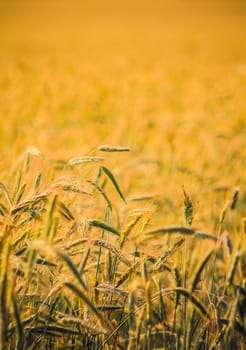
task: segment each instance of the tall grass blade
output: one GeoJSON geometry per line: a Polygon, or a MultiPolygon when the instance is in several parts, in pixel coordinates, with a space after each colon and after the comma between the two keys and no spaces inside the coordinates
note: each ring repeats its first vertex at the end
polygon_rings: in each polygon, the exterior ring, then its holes
{"type": "Polygon", "coordinates": [[[170,234],[175,234],[177,233],[187,235],[193,235],[195,232],[195,230],[191,228],[187,227],[177,226],[172,227],[164,227],[151,230],[149,230],[142,233],[145,235],[152,235],[157,236],[155,235],[170,234]]]}
{"type": "Polygon", "coordinates": [[[24,333],[23,326],[20,315],[18,306],[16,300],[15,296],[12,292],[12,297],[13,313],[16,325],[15,329],[16,331],[16,347],[18,350],[22,350],[23,349],[24,339],[24,333]]]}
{"type": "Polygon", "coordinates": [[[100,220],[94,219],[89,219],[88,222],[90,226],[100,228],[104,230],[108,231],[115,234],[115,235],[120,236],[120,231],[117,229],[100,220]]]}
{"type": "Polygon", "coordinates": [[[102,327],[104,328],[106,325],[106,327],[109,331],[112,328],[109,322],[108,322],[94,305],[91,301],[78,287],[73,284],[69,282],[65,282],[64,285],[68,288],[84,302],[91,311],[97,318],[100,322],[102,327]]]}
{"type": "Polygon", "coordinates": [[[185,289],[181,287],[177,287],[172,290],[174,291],[181,294],[182,295],[188,299],[189,299],[199,312],[202,316],[203,318],[208,319],[210,315],[206,307],[202,303],[202,302],[186,289],[185,289]]]}
{"type": "Polygon", "coordinates": [[[103,188],[102,188],[95,182],[88,180],[89,183],[93,185],[96,189],[104,198],[110,209],[111,211],[112,209],[112,204],[109,199],[103,188]]]}
{"type": "Polygon", "coordinates": [[[114,176],[109,169],[105,167],[101,167],[101,168],[103,171],[111,181],[113,184],[115,188],[122,200],[126,203],[126,201],[122,192],[121,191],[119,186],[114,176]]]}
{"type": "Polygon", "coordinates": [[[212,249],[206,256],[202,262],[198,267],[196,271],[194,272],[194,276],[192,281],[191,284],[191,292],[193,292],[194,291],[196,287],[198,282],[199,282],[201,275],[201,274],[211,257],[214,253],[214,252],[212,249]]]}
{"type": "Polygon", "coordinates": [[[77,280],[83,288],[85,290],[87,290],[88,289],[86,285],[86,284],[82,278],[80,273],[79,271],[73,262],[68,255],[64,252],[60,250],[56,249],[57,254],[64,260],[66,264],[69,268],[73,274],[75,276],[77,280]]]}
{"type": "Polygon", "coordinates": [[[86,267],[86,265],[88,261],[90,255],[91,249],[89,248],[84,255],[84,258],[82,259],[80,264],[78,268],[79,274],[82,275],[86,267]]]}

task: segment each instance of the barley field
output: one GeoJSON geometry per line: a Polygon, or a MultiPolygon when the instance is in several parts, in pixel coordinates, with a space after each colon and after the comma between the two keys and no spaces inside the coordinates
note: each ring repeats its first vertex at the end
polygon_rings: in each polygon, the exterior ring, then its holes
{"type": "Polygon", "coordinates": [[[112,1],[108,0],[1,0],[0,7],[0,350],[59,350],[63,349],[150,350],[225,350],[246,350],[246,102],[246,5],[244,0],[187,1],[153,0],[112,1]]]}

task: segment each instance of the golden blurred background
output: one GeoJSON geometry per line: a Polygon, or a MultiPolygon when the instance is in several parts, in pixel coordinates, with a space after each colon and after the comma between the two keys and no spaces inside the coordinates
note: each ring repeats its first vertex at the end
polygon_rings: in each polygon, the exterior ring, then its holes
{"type": "Polygon", "coordinates": [[[246,1],[148,1],[86,1],[39,1],[9,0],[0,2],[0,116],[1,178],[6,177],[9,169],[13,168],[19,156],[30,145],[37,147],[49,159],[68,159],[74,156],[92,154],[102,144],[130,146],[132,154],[120,160],[114,158],[114,166],[121,166],[127,180],[122,182],[126,193],[147,191],[165,194],[167,198],[174,197],[174,208],[177,198],[182,198],[181,186],[185,183],[197,198],[205,194],[210,185],[243,186],[243,171],[245,164],[246,104],[246,1]]]}

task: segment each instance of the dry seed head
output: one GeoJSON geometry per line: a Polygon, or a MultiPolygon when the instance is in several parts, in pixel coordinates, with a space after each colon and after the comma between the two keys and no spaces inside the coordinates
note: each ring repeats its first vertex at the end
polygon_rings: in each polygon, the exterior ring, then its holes
{"type": "Polygon", "coordinates": [[[110,243],[106,241],[100,240],[92,240],[95,246],[102,247],[110,251],[118,257],[120,261],[122,261],[125,265],[130,266],[131,266],[131,263],[125,256],[122,252],[110,243]]]}
{"type": "Polygon", "coordinates": [[[192,202],[186,192],[183,186],[184,202],[184,210],[185,222],[190,226],[192,225],[193,217],[193,206],[192,202]]]}
{"type": "Polygon", "coordinates": [[[33,146],[29,146],[26,150],[26,153],[36,156],[37,156],[41,154],[41,151],[37,148],[33,146]]]}
{"type": "Polygon", "coordinates": [[[72,192],[89,195],[91,196],[91,193],[88,192],[77,183],[71,183],[67,181],[61,181],[53,183],[50,187],[51,190],[61,190],[65,191],[72,192]]]}
{"type": "Polygon", "coordinates": [[[220,222],[221,226],[224,221],[228,208],[230,204],[230,203],[231,202],[227,201],[224,206],[221,212],[220,218],[219,220],[219,224],[220,222]]]}
{"type": "Polygon", "coordinates": [[[104,158],[100,157],[75,157],[77,158],[70,159],[68,162],[69,165],[74,165],[92,162],[100,162],[104,160],[104,158]]]}
{"type": "Polygon", "coordinates": [[[120,238],[120,242],[119,245],[121,249],[122,249],[125,242],[127,238],[133,229],[141,218],[141,216],[136,216],[127,224],[126,228],[121,232],[120,238]]]}
{"type": "Polygon", "coordinates": [[[154,211],[152,209],[148,208],[141,208],[132,210],[128,213],[128,217],[135,216],[141,216],[145,214],[150,214],[154,211]]]}
{"type": "Polygon", "coordinates": [[[135,264],[131,266],[125,274],[123,274],[117,282],[115,286],[116,287],[118,287],[124,283],[127,279],[131,277],[131,276],[134,272],[136,268],[140,266],[141,261],[139,259],[135,264]]]}
{"type": "Polygon", "coordinates": [[[177,288],[178,286],[179,288],[182,284],[182,277],[178,268],[177,267],[176,265],[174,268],[174,275],[177,288]]]}
{"type": "Polygon", "coordinates": [[[150,219],[148,216],[143,222],[141,226],[140,233],[144,232],[146,229],[150,221],[150,219]]]}
{"type": "Polygon", "coordinates": [[[245,216],[242,220],[242,230],[244,235],[246,236],[246,218],[245,216]]]}
{"type": "Polygon", "coordinates": [[[42,174],[40,171],[36,177],[33,188],[34,193],[36,193],[38,190],[40,185],[42,174]]]}
{"type": "Polygon", "coordinates": [[[105,293],[114,294],[118,294],[123,296],[126,297],[128,296],[128,292],[121,289],[117,288],[112,285],[103,283],[99,284],[94,288],[97,289],[97,290],[105,293]]]}
{"type": "Polygon", "coordinates": [[[233,197],[231,203],[231,210],[234,210],[238,201],[239,192],[239,188],[237,187],[234,192],[233,197]]]}
{"type": "Polygon", "coordinates": [[[130,150],[130,148],[126,147],[114,147],[107,145],[103,145],[98,148],[100,151],[109,152],[129,152],[130,150]]]}
{"type": "MultiPolygon", "coordinates": [[[[180,272],[178,268],[176,267],[178,266],[175,266],[173,271],[175,280],[176,287],[178,287],[178,288],[182,286],[182,277],[180,272]]],[[[179,303],[180,298],[180,294],[176,292],[175,297],[175,308],[177,308],[179,303]]]]}
{"type": "Polygon", "coordinates": [[[233,249],[231,240],[227,231],[224,231],[223,236],[226,249],[227,247],[227,251],[229,255],[229,257],[232,253],[232,249],[233,249]]]}
{"type": "Polygon", "coordinates": [[[179,240],[178,240],[173,246],[169,248],[159,257],[154,265],[154,271],[156,271],[161,268],[160,267],[164,265],[167,259],[168,258],[173,254],[174,254],[177,249],[184,243],[185,239],[183,238],[179,240]]]}
{"type": "Polygon", "coordinates": [[[236,271],[237,266],[239,261],[240,255],[241,255],[239,251],[237,251],[233,259],[228,273],[227,280],[227,284],[230,285],[233,283],[234,278],[236,271]]]}
{"type": "Polygon", "coordinates": [[[78,317],[71,316],[67,316],[65,313],[63,317],[63,315],[60,316],[59,320],[62,324],[66,324],[79,325],[89,330],[91,334],[95,335],[99,334],[103,334],[106,333],[106,329],[104,329],[99,325],[94,323],[89,320],[87,320],[85,321],[78,317]]]}

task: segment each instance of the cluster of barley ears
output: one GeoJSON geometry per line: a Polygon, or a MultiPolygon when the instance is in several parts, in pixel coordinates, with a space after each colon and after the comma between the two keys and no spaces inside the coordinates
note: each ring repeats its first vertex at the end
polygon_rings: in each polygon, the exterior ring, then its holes
{"type": "MultiPolygon", "coordinates": [[[[79,157],[53,165],[59,171],[79,173],[77,180],[64,179],[54,170],[50,179],[44,179],[40,171],[31,184],[29,175],[32,152],[28,151],[16,172],[12,187],[0,183],[0,349],[128,349],[246,349],[246,274],[245,221],[228,233],[223,226],[227,219],[231,221],[237,208],[239,193],[238,188],[224,207],[218,220],[218,232],[203,232],[192,226],[193,216],[193,203],[184,189],[184,225],[177,225],[153,227],[151,220],[153,214],[150,207],[130,208],[113,171],[102,165],[103,157],[79,157]],[[83,171],[85,163],[91,165],[89,170],[83,171]],[[120,212],[119,207],[125,208],[120,212]]],[[[127,148],[103,146],[98,149],[104,152],[125,152],[127,148]]]]}

